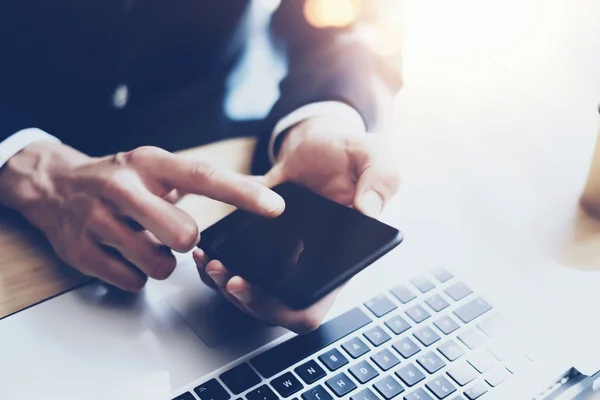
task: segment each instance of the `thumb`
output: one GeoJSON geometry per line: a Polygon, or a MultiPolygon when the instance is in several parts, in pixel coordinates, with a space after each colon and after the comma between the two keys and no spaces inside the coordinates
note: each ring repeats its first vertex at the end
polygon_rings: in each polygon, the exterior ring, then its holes
{"type": "Polygon", "coordinates": [[[398,172],[392,169],[377,167],[370,164],[362,173],[359,177],[354,202],[354,207],[366,215],[375,218],[379,217],[385,205],[397,191],[399,187],[400,181],[398,172]]]}

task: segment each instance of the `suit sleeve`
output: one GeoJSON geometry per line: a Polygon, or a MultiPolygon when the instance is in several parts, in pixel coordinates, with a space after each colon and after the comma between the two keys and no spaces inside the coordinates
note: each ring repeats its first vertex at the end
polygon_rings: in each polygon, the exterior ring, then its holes
{"type": "Polygon", "coordinates": [[[25,116],[13,110],[0,99],[0,143],[6,139],[10,136],[19,131],[23,129],[30,128],[34,126],[25,116]]]}
{"type": "Polygon", "coordinates": [[[402,86],[401,59],[400,54],[384,57],[377,56],[356,34],[356,25],[339,28],[317,28],[309,24],[303,13],[304,0],[283,0],[271,19],[271,33],[274,40],[285,53],[289,71],[280,84],[280,97],[271,110],[266,120],[265,128],[257,146],[253,167],[253,172],[258,174],[266,172],[270,166],[268,149],[271,132],[277,122],[295,110],[307,104],[326,101],[337,101],[345,103],[356,109],[362,117],[368,130],[375,130],[381,122],[390,106],[394,96],[402,86]]]}

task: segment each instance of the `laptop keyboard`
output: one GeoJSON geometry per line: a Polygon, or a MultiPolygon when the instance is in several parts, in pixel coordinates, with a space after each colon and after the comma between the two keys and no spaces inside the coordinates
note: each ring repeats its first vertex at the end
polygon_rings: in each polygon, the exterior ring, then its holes
{"type": "Polygon", "coordinates": [[[509,328],[505,319],[494,311],[493,307],[445,269],[437,269],[429,274],[415,278],[373,298],[322,325],[316,330],[306,335],[296,336],[261,353],[173,399],[178,400],[273,400],[289,398],[295,400],[329,400],[339,398],[354,400],[434,400],[438,399],[461,400],[484,399],[485,395],[531,363],[531,359],[513,347],[506,334],[509,328]]]}

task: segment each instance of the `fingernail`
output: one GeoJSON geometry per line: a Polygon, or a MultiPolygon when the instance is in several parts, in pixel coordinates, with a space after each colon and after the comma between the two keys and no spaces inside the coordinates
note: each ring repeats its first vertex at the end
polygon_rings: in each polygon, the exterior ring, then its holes
{"type": "Polygon", "coordinates": [[[225,285],[224,274],[220,272],[214,271],[206,271],[206,272],[215,283],[217,286],[221,287],[225,285]]]}
{"type": "Polygon", "coordinates": [[[367,190],[363,195],[361,199],[361,205],[364,212],[368,215],[372,217],[378,217],[381,213],[383,206],[383,201],[380,195],[373,190],[367,190]]]}
{"type": "Polygon", "coordinates": [[[240,301],[240,302],[244,304],[248,304],[251,300],[251,296],[249,292],[247,291],[242,290],[238,291],[234,290],[235,291],[230,291],[228,292],[240,301]]]}
{"type": "Polygon", "coordinates": [[[269,189],[264,188],[266,189],[262,190],[259,199],[259,203],[264,210],[271,213],[285,209],[285,202],[281,196],[269,189]]]}

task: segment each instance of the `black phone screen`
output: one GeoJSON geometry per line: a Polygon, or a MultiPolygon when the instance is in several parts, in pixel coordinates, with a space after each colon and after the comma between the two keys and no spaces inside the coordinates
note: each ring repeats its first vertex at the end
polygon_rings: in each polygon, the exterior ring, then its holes
{"type": "Polygon", "coordinates": [[[239,210],[214,225],[203,233],[200,245],[211,257],[220,259],[232,272],[241,276],[294,308],[303,308],[313,303],[344,282],[397,245],[401,241],[400,232],[396,229],[293,184],[287,183],[273,189],[285,199],[286,207],[281,216],[271,219],[261,217],[239,210]]]}

